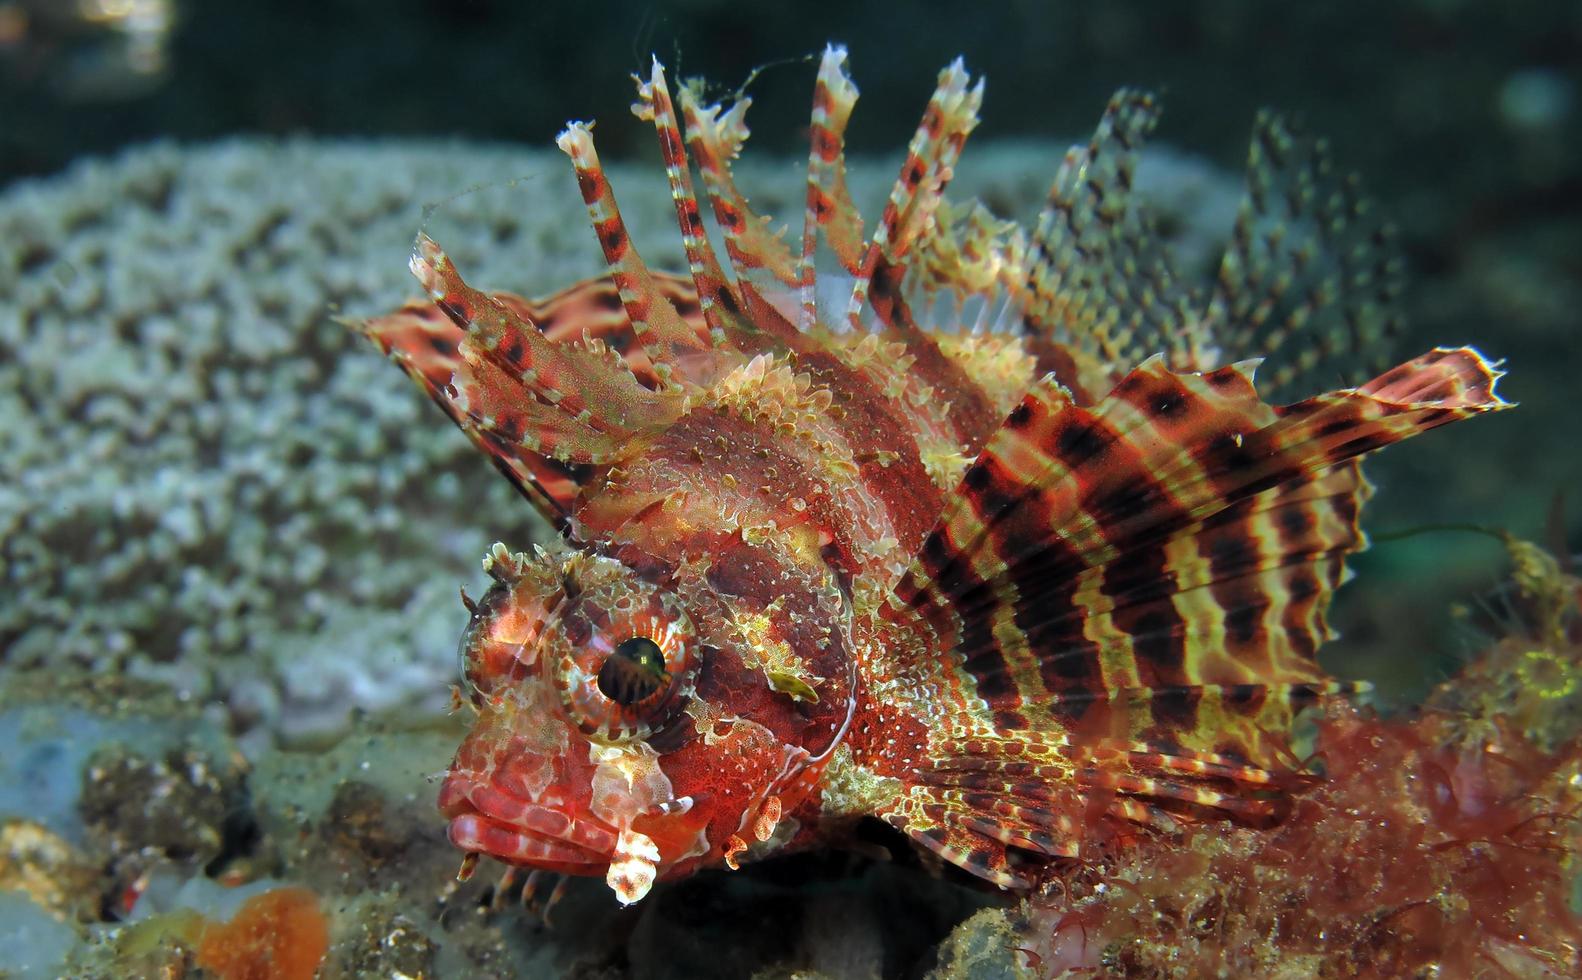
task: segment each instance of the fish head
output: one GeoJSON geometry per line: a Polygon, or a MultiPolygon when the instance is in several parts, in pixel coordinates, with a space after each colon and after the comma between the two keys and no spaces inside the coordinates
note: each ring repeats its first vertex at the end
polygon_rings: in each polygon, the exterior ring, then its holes
{"type": "Polygon", "coordinates": [[[476,719],[444,781],[439,800],[454,845],[519,866],[604,878],[624,904],[638,900],[658,879],[679,876],[706,864],[729,862],[747,846],[771,848],[795,831],[795,821],[779,819],[793,801],[806,796],[850,719],[852,677],[798,679],[764,667],[762,644],[779,642],[770,613],[743,617],[732,598],[710,587],[706,572],[658,574],[594,552],[512,554],[499,544],[485,562],[496,582],[473,608],[459,651],[476,719]]]}

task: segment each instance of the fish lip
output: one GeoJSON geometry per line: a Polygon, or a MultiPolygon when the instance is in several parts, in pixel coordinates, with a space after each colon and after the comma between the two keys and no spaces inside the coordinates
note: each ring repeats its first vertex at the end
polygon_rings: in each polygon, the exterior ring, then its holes
{"type": "Polygon", "coordinates": [[[615,848],[616,832],[590,815],[573,816],[560,809],[525,800],[503,791],[489,778],[454,772],[444,782],[438,803],[442,813],[449,818],[447,835],[454,845],[464,850],[483,853],[512,864],[542,867],[565,871],[602,869],[608,865],[615,848]]]}

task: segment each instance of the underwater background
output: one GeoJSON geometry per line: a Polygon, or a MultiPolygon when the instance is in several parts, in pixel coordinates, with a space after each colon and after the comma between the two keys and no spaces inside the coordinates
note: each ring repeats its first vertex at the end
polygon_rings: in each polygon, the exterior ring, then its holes
{"type": "MultiPolygon", "coordinates": [[[[967,14],[957,4],[360,2],[227,5],[169,0],[0,0],[0,736],[0,976],[251,975],[202,940],[246,903],[254,948],[329,949],[276,975],[683,976],[908,976],[953,969],[1016,930],[1001,920],[981,936],[951,930],[996,898],[934,873],[888,837],[870,842],[889,862],[850,853],[786,859],[733,876],[705,873],[618,912],[598,881],[568,888],[549,923],[491,869],[460,885],[432,795],[461,729],[447,714],[464,611],[455,590],[481,591],[478,559],[495,539],[521,548],[546,533],[501,479],[400,375],[335,318],[375,315],[418,293],[405,268],[413,235],[427,228],[483,286],[540,294],[602,270],[569,167],[551,142],[568,119],[591,119],[643,252],[655,266],[683,268],[653,136],[630,117],[631,75],[657,54],[676,77],[703,76],[718,99],[746,86],[754,101],[743,179],[767,213],[797,213],[812,72],[825,42],[845,43],[861,98],[848,136],[859,202],[884,193],[938,69],[958,54],[988,81],[984,109],[953,189],[1023,219],[1034,213],[1067,145],[1084,140],[1117,87],[1153,89],[1166,109],[1141,177],[1186,263],[1208,263],[1232,223],[1254,113],[1272,106],[1323,136],[1398,230],[1408,281],[1398,355],[1465,342],[1507,363],[1501,393],[1522,407],[1393,449],[1367,465],[1378,489],[1363,522],[1379,538],[1336,603],[1337,639],[1322,657],[1338,676],[1373,681],[1383,710],[1413,706],[1520,622],[1508,546],[1469,525],[1536,542],[1561,561],[1582,548],[1578,324],[1582,285],[1582,2],[999,4],[967,14]]],[[[1582,697],[1560,686],[1563,718],[1582,717],[1582,697]]],[[[994,959],[1011,976],[1030,960],[994,959]]]]}

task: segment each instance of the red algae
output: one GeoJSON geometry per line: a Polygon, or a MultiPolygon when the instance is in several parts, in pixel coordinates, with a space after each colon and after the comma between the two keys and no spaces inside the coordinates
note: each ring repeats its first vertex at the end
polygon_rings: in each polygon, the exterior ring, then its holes
{"type": "Polygon", "coordinates": [[[1091,863],[1075,866],[1021,906],[1007,921],[1028,972],[1042,975],[1307,977],[1312,976],[1582,976],[1582,921],[1570,900],[1582,840],[1582,584],[1568,568],[1531,544],[1508,539],[1515,571],[1503,629],[1470,664],[1410,717],[1389,720],[1338,703],[1317,721],[1315,765],[1324,775],[1276,826],[1261,829],[1224,823],[1189,824],[1179,835],[1151,835],[1129,850],[1106,850],[1091,863]]]}
{"type": "Polygon", "coordinates": [[[327,952],[329,941],[327,922],[313,893],[306,888],[286,887],[265,892],[248,899],[230,922],[204,924],[197,939],[197,965],[225,980],[312,980],[327,952]]]}
{"type": "Polygon", "coordinates": [[[1319,740],[1329,779],[1298,801],[1289,819],[1270,831],[1210,823],[1190,828],[1181,839],[1155,839],[1107,864],[1079,871],[1024,907],[1020,933],[1038,973],[1101,969],[1109,975],[1145,977],[1215,975],[1304,976],[1575,976],[1582,970],[1582,922],[1569,906],[1569,858],[1578,844],[1575,824],[1582,745],[1548,756],[1508,729],[1497,743],[1470,745],[1454,740],[1450,716],[1431,713],[1411,722],[1384,721],[1337,707],[1320,724],[1319,740]]]}

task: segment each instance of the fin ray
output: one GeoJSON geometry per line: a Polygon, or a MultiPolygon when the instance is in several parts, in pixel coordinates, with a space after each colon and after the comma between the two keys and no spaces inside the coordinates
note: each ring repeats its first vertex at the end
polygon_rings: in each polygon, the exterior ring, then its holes
{"type": "MultiPolygon", "coordinates": [[[[557,525],[564,521],[585,475],[584,468],[541,454],[479,426],[471,417],[454,384],[457,372],[465,367],[460,347],[467,333],[432,302],[412,302],[389,314],[350,324],[365,334],[399,365],[543,515],[557,525]]],[[[576,284],[537,301],[507,293],[488,294],[524,323],[536,326],[548,342],[559,343],[597,341],[621,355],[632,374],[644,387],[655,388],[660,382],[643,347],[636,342],[612,281],[606,277],[576,284]]],[[[696,317],[698,304],[691,280],[656,273],[655,284],[686,317],[696,317]]]]}
{"type": "MultiPolygon", "coordinates": [[[[1261,382],[1266,393],[1297,387],[1360,358],[1368,350],[1380,350],[1404,328],[1396,303],[1401,290],[1402,268],[1394,243],[1394,230],[1370,209],[1355,174],[1336,176],[1325,140],[1311,138],[1273,112],[1259,112],[1249,145],[1245,189],[1231,237],[1203,311],[1202,329],[1219,347],[1249,355],[1280,355],[1261,382]]],[[[1378,371],[1383,364],[1367,363],[1378,371]]]]}
{"type": "Polygon", "coordinates": [[[1144,689],[1175,692],[1135,714],[1148,737],[1188,736],[1212,719],[1238,755],[1261,727],[1280,720],[1279,700],[1266,694],[1324,682],[1311,654],[1328,634],[1323,608],[1343,577],[1343,556],[1363,545],[1354,517],[1367,488],[1352,458],[1445,422],[1505,405],[1491,391],[1496,374],[1475,352],[1464,349],[1433,351],[1364,385],[1274,409],[1257,399],[1246,364],[1201,375],[1174,375],[1156,358],[1126,376],[1102,404],[1083,409],[1049,381],[1030,393],[971,467],[894,595],[942,637],[970,698],[997,726],[1024,728],[1048,723],[1035,705],[1089,706],[1106,698],[1103,693],[1144,689]],[[1254,704],[1242,704],[1253,689],[1266,692],[1254,704]],[[1211,692],[1244,687],[1229,700],[1211,692]]]}

